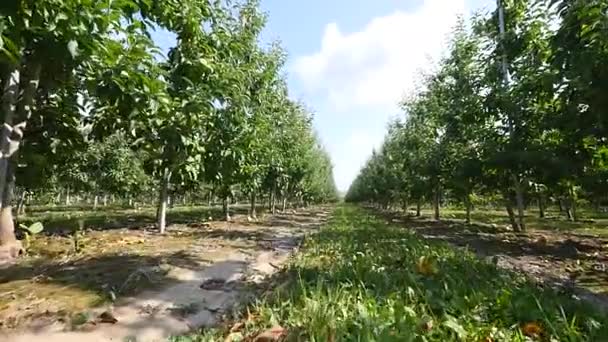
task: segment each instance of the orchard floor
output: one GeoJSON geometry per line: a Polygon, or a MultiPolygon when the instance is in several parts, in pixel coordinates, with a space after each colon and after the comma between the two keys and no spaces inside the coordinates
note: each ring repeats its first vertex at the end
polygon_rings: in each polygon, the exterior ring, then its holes
{"type": "Polygon", "coordinates": [[[542,219],[532,212],[527,218],[528,228],[525,233],[516,233],[508,230],[508,219],[505,213],[498,211],[480,211],[472,214],[472,224],[468,225],[464,223],[464,211],[447,209],[443,211],[443,218],[439,221],[431,220],[432,212],[424,209],[422,217],[414,217],[412,211],[407,217],[401,213],[385,213],[386,217],[394,223],[398,223],[417,232],[427,239],[446,241],[457,246],[467,248],[483,258],[490,259],[501,267],[523,273],[540,282],[559,287],[568,292],[573,292],[608,311],[608,219],[604,217],[571,222],[559,216],[557,211],[549,213],[549,217],[542,219]]]}
{"type": "Polygon", "coordinates": [[[212,221],[201,223],[201,216],[170,225],[165,235],[161,235],[148,223],[139,226],[134,218],[128,228],[97,229],[85,230],[83,234],[66,233],[56,229],[50,234],[36,237],[29,248],[30,256],[0,270],[0,340],[17,341],[155,341],[199,327],[211,325],[252,294],[251,287],[261,286],[266,277],[274,273],[297,247],[301,238],[319,227],[329,216],[330,208],[319,207],[312,209],[263,217],[256,223],[249,223],[245,215],[235,215],[233,222],[212,221]]]}
{"type": "MultiPolygon", "coordinates": [[[[568,292],[533,280],[523,269],[507,270],[503,265],[454,245],[459,235],[481,240],[488,232],[450,222],[436,222],[403,217],[350,205],[339,205],[328,222],[319,232],[308,237],[284,270],[273,277],[271,290],[258,295],[256,302],[225,320],[216,327],[172,338],[171,342],[257,341],[457,341],[525,342],[538,341],[605,342],[608,335],[608,314],[568,292]]],[[[534,256],[536,249],[528,249],[524,239],[512,242],[522,244],[524,254],[534,256]]],[[[497,246],[492,252],[508,254],[514,247],[497,246]]],[[[495,240],[500,241],[507,236],[497,232],[495,240]]],[[[546,245],[555,245],[553,240],[546,245]]]]}

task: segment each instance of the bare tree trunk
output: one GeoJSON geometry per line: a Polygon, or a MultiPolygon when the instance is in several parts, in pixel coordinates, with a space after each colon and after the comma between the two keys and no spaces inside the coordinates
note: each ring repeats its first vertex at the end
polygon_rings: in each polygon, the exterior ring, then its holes
{"type": "Polygon", "coordinates": [[[251,193],[250,210],[250,217],[254,219],[257,219],[256,204],[256,193],[254,192],[251,193]]]}
{"type": "Polygon", "coordinates": [[[8,257],[16,257],[12,250],[11,245],[16,245],[16,238],[14,232],[14,227],[11,204],[11,196],[8,192],[9,188],[8,183],[10,182],[8,173],[10,159],[14,151],[11,151],[11,136],[13,128],[13,123],[19,91],[19,84],[20,72],[16,66],[8,73],[8,78],[5,82],[3,92],[2,101],[2,111],[4,114],[4,124],[1,131],[0,139],[0,152],[2,153],[0,161],[0,246],[6,246],[10,249],[8,257]]]}
{"type": "Polygon", "coordinates": [[[285,212],[286,210],[287,199],[288,198],[284,197],[282,199],[282,212],[285,212]]]}
{"type": "Polygon", "coordinates": [[[465,198],[466,213],[466,217],[465,219],[467,224],[470,224],[471,222],[471,216],[472,206],[471,201],[470,194],[467,194],[465,198]]]}
{"type": "Polygon", "coordinates": [[[68,186],[66,190],[65,205],[65,206],[69,206],[70,204],[70,187],[68,186]]]}
{"type": "Polygon", "coordinates": [[[440,198],[440,194],[439,187],[437,186],[434,193],[433,203],[434,209],[434,219],[438,221],[439,219],[440,221],[440,203],[439,205],[440,198]]]}
{"type": "Polygon", "coordinates": [[[564,209],[563,203],[561,198],[559,199],[558,200],[559,212],[560,214],[563,213],[564,209]]]}
{"type": "Polygon", "coordinates": [[[515,188],[515,192],[516,202],[518,213],[518,223],[520,232],[526,230],[525,222],[524,195],[522,185],[520,180],[513,174],[513,180],[515,188]]]}
{"type": "Polygon", "coordinates": [[[512,205],[511,205],[510,201],[506,203],[506,208],[511,226],[512,226],[513,230],[517,232],[520,231],[519,225],[518,224],[516,220],[512,205]]]}
{"type": "Polygon", "coordinates": [[[17,221],[20,216],[25,215],[25,203],[26,197],[28,193],[26,190],[23,190],[20,194],[19,200],[17,206],[17,215],[15,219],[17,221]]]}
{"type": "Polygon", "coordinates": [[[158,221],[158,227],[161,234],[164,234],[166,229],[166,218],[168,195],[168,190],[170,175],[168,168],[165,168],[163,172],[161,183],[161,187],[160,191],[158,213],[157,217],[158,221]]]}
{"type": "Polygon", "coordinates": [[[14,257],[24,251],[19,243],[15,238],[11,204],[15,182],[14,168],[16,164],[15,155],[23,139],[23,131],[31,114],[34,101],[34,96],[38,87],[41,69],[41,63],[30,63],[25,70],[27,75],[21,73],[18,67],[13,67],[8,73],[4,86],[2,97],[2,108],[4,124],[0,136],[0,150],[2,154],[0,158],[0,206],[1,210],[0,217],[0,246],[7,247],[10,256],[14,257]],[[18,124],[13,124],[15,119],[19,120],[18,124]],[[21,98],[18,97],[21,86],[21,98]]]}
{"type": "Polygon", "coordinates": [[[94,197],[93,211],[94,210],[96,210],[98,206],[99,196],[96,194],[94,197]]]}
{"type": "Polygon", "coordinates": [[[571,218],[573,222],[577,222],[578,221],[577,210],[577,200],[575,191],[574,187],[570,187],[569,191],[570,203],[571,218]]]}
{"type": "Polygon", "coordinates": [[[103,199],[103,205],[104,207],[107,206],[108,202],[108,198],[107,194],[104,194],[103,199]]]}
{"type": "Polygon", "coordinates": [[[416,209],[416,217],[420,217],[421,215],[421,200],[419,199],[417,200],[416,209]]]}
{"type": "Polygon", "coordinates": [[[231,217],[230,218],[229,204],[229,200],[228,196],[224,196],[222,203],[223,213],[226,221],[230,221],[231,217]]]}
{"type": "Polygon", "coordinates": [[[273,186],[270,198],[270,210],[273,215],[277,214],[276,213],[276,181],[273,185],[273,186]]]}
{"type": "Polygon", "coordinates": [[[567,220],[572,221],[573,221],[573,217],[571,209],[571,205],[570,203],[566,203],[565,208],[564,208],[566,213],[567,219],[567,220]]]}
{"type": "Polygon", "coordinates": [[[544,199],[542,195],[543,194],[539,194],[538,199],[539,213],[539,217],[541,218],[545,218],[545,206],[544,199]]]}

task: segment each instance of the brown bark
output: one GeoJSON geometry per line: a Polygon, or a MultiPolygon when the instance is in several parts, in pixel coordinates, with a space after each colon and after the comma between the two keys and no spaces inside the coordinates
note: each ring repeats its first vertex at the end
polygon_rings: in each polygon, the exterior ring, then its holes
{"type": "Polygon", "coordinates": [[[421,201],[419,198],[416,205],[416,217],[420,217],[421,215],[421,201]]]}

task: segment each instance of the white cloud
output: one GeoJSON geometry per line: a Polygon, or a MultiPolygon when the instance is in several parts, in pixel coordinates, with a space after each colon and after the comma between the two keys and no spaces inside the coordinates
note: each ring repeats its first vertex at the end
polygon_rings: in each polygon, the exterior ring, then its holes
{"type": "Polygon", "coordinates": [[[387,110],[394,109],[405,92],[410,91],[420,70],[428,69],[432,60],[437,60],[441,53],[448,34],[455,24],[459,14],[463,14],[465,9],[465,0],[425,0],[422,6],[411,12],[398,11],[386,16],[374,18],[360,31],[347,34],[341,32],[339,26],[335,23],[327,24],[319,52],[296,59],[292,69],[310,95],[325,97],[333,111],[347,111],[353,107],[370,106],[387,110]]]}
{"type": "Polygon", "coordinates": [[[421,71],[429,70],[440,57],[446,45],[449,34],[458,20],[458,16],[466,13],[465,0],[424,0],[422,5],[411,11],[396,11],[390,15],[373,18],[360,31],[344,33],[336,22],[327,25],[318,51],[296,59],[290,69],[304,92],[304,97],[312,101],[320,110],[317,116],[317,124],[321,126],[322,138],[326,144],[333,159],[336,182],[340,190],[346,190],[373,149],[381,144],[386,124],[391,116],[399,113],[398,104],[405,94],[412,91],[416,85],[421,71]]]}

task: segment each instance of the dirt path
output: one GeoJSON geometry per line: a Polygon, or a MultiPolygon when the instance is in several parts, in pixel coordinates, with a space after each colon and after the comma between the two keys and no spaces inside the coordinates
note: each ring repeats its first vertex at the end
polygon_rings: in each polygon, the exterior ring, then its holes
{"type": "Polygon", "coordinates": [[[111,307],[103,307],[90,311],[87,316],[93,318],[75,329],[63,322],[57,321],[37,327],[31,326],[24,330],[0,336],[1,341],[29,342],[138,341],[163,341],[169,336],[186,332],[198,327],[215,325],[222,315],[250,296],[247,290],[249,285],[263,282],[269,275],[275,273],[297,247],[301,238],[317,229],[328,217],[330,208],[319,208],[295,214],[277,215],[259,224],[252,224],[242,220],[208,228],[208,234],[198,239],[185,253],[201,257],[194,265],[190,262],[182,267],[172,266],[166,276],[173,279],[172,285],[161,290],[150,290],[128,298],[122,298],[111,307]]]}

